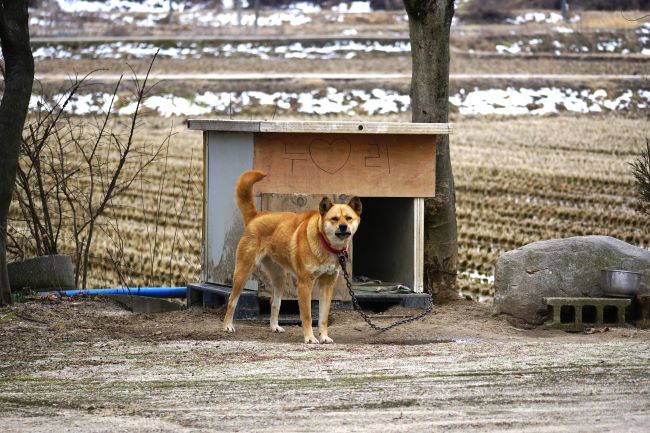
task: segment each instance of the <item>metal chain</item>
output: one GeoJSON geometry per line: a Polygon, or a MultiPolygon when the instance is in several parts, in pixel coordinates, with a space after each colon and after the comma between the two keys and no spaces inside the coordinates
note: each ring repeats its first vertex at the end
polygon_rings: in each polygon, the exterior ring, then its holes
{"type": "Polygon", "coordinates": [[[339,263],[341,267],[346,284],[351,297],[354,309],[357,310],[366,323],[372,328],[381,332],[391,329],[400,325],[412,322],[420,319],[431,312],[433,308],[433,299],[431,293],[427,300],[427,304],[424,310],[416,315],[403,319],[384,326],[377,325],[371,320],[369,316],[364,313],[359,304],[353,289],[350,277],[347,271],[346,264],[348,260],[348,254],[346,250],[338,254],[339,263]]]}

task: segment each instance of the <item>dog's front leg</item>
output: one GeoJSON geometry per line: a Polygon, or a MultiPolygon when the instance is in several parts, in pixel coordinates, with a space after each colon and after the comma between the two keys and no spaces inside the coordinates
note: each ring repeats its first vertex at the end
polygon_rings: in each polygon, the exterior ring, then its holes
{"type": "Polygon", "coordinates": [[[320,343],[329,344],[334,342],[328,335],[328,319],[334,288],[338,277],[338,273],[334,274],[326,274],[320,277],[318,283],[320,288],[319,303],[319,320],[318,324],[319,334],[319,339],[320,343]]]}
{"type": "Polygon", "coordinates": [[[304,338],[304,343],[313,343],[318,344],[319,342],[314,335],[312,327],[311,304],[312,291],[314,283],[313,278],[305,276],[299,276],[297,279],[297,289],[300,314],[304,338]]]}

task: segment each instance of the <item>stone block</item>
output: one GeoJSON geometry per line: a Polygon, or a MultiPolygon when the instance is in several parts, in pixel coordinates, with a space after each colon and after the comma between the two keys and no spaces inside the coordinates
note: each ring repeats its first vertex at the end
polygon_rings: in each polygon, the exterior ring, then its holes
{"type": "Polygon", "coordinates": [[[559,329],[567,331],[578,332],[582,331],[586,326],[625,326],[625,309],[631,305],[631,299],[609,298],[565,297],[551,297],[542,299],[546,305],[552,309],[546,327],[552,329],[559,329]]]}

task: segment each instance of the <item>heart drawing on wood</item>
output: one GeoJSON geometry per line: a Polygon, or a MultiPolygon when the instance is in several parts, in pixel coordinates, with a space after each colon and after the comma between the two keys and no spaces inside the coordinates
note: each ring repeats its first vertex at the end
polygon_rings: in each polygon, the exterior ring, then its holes
{"type": "Polygon", "coordinates": [[[351,143],[345,139],[339,138],[329,140],[320,138],[312,141],[309,146],[309,151],[311,159],[315,165],[323,171],[330,174],[335,174],[347,164],[351,154],[351,143]]]}

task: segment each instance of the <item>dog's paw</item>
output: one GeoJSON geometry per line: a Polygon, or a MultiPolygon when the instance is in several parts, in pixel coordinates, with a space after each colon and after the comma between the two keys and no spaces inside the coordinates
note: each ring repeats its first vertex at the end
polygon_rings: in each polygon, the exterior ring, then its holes
{"type": "Polygon", "coordinates": [[[304,341],[306,345],[307,344],[319,344],[319,341],[313,336],[309,337],[305,337],[304,341]]]}
{"type": "Polygon", "coordinates": [[[232,324],[228,325],[224,325],[222,329],[228,333],[234,333],[235,331],[235,329],[233,325],[232,324]]]}
{"type": "Polygon", "coordinates": [[[322,344],[330,344],[334,343],[333,339],[327,336],[319,336],[319,342],[322,344]]]}
{"type": "Polygon", "coordinates": [[[278,325],[271,325],[271,331],[275,333],[283,333],[285,332],[284,328],[278,325]]]}

